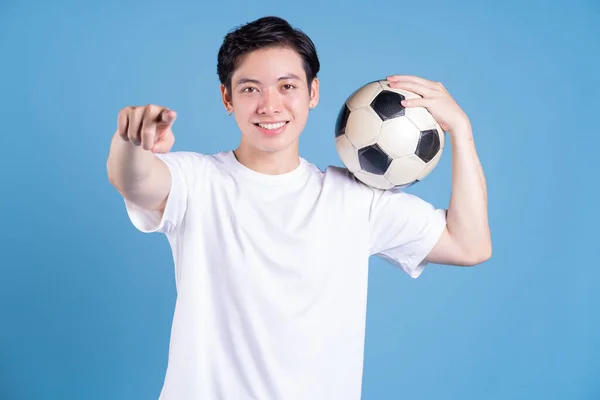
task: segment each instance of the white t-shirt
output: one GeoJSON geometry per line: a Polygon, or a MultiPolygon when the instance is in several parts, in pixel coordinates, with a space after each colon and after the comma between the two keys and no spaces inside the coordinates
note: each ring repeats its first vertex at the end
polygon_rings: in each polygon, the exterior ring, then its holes
{"type": "Polygon", "coordinates": [[[167,164],[172,175],[172,188],[162,217],[125,201],[128,214],[134,226],[142,232],[161,232],[167,235],[174,258],[177,296],[172,327],[167,370],[159,400],[356,400],[361,396],[369,257],[377,254],[417,278],[425,266],[424,258],[438,239],[446,223],[446,212],[410,194],[373,189],[359,182],[344,168],[328,167],[324,172],[304,159],[294,171],[280,175],[262,175],[239,163],[232,151],[211,155],[188,152],[173,152],[157,156],[167,164]]]}

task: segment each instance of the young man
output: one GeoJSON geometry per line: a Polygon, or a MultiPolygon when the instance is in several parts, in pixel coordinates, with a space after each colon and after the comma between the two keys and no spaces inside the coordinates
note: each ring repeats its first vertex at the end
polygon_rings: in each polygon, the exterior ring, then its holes
{"type": "Polygon", "coordinates": [[[169,152],[174,142],[172,127],[177,113],[162,106],[126,107],[120,112],[107,163],[109,179],[124,198],[130,220],[142,232],[163,232],[168,238],[174,255],[177,295],[166,376],[160,400],[224,399],[347,400],[360,399],[361,391],[369,257],[375,254],[393,263],[416,279],[428,262],[455,265],[475,265],[491,257],[484,176],[477,157],[469,120],[441,84],[411,76],[389,76],[390,85],[420,93],[424,98],[405,103],[405,107],[426,106],[450,135],[453,154],[452,198],[446,212],[408,193],[377,190],[360,183],[344,168],[330,167],[322,171],[298,155],[298,140],[311,110],[319,101],[318,60],[312,40],[280,18],[268,17],[251,22],[227,35],[217,57],[223,107],[234,115],[242,137],[238,148],[212,155],[189,152],[169,152]]]}

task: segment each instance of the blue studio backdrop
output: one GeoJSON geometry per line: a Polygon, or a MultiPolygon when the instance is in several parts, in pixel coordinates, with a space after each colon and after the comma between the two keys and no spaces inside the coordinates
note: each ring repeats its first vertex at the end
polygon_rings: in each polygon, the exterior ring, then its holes
{"type": "MultiPolygon", "coordinates": [[[[442,82],[470,116],[488,184],[490,218],[494,248],[492,260],[471,269],[432,265],[416,280],[381,260],[371,259],[363,395],[364,400],[409,399],[600,400],[600,268],[597,257],[598,196],[600,8],[596,0],[475,2],[434,0],[426,2],[279,2],[270,0],[217,2],[183,1],[4,1],[0,1],[0,104],[2,151],[0,162],[2,226],[0,236],[0,400],[84,400],[156,399],[163,383],[175,296],[173,259],[165,236],[137,232],[128,220],[121,197],[107,180],[106,160],[119,109],[128,105],[155,103],[177,110],[175,149],[214,153],[236,147],[240,132],[221,106],[216,71],[216,53],[226,31],[263,15],[280,15],[313,37],[321,59],[321,98],[301,138],[301,155],[321,167],[341,164],[333,143],[335,116],[345,98],[363,83],[397,73],[414,74],[442,82]]],[[[446,208],[451,188],[451,147],[429,177],[408,191],[446,208]]]]}

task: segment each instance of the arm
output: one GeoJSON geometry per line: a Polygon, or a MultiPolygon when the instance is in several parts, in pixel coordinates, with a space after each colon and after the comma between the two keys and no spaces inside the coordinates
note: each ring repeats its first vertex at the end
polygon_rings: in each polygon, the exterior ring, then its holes
{"type": "Polygon", "coordinates": [[[163,211],[171,188],[171,176],[168,168],[153,152],[168,152],[174,141],[170,126],[174,119],[171,111],[155,106],[145,107],[126,107],[119,114],[117,131],[113,136],[107,163],[107,171],[109,180],[122,195],[126,199],[145,209],[163,211]]]}
{"type": "Polygon", "coordinates": [[[492,249],[487,207],[487,190],[483,171],[475,147],[469,118],[456,103],[442,84],[413,76],[398,75],[387,77],[391,87],[403,89],[419,94],[421,98],[401,101],[405,107],[425,107],[438,122],[443,130],[449,133],[452,146],[452,193],[447,214],[447,224],[437,243],[426,257],[426,261],[441,264],[468,266],[475,265],[485,261],[491,257],[492,249]]]}
{"type": "Polygon", "coordinates": [[[491,258],[492,246],[488,218],[487,190],[484,174],[476,150],[470,126],[464,128],[462,132],[457,131],[450,135],[452,148],[452,191],[447,214],[447,226],[437,243],[426,258],[430,262],[441,264],[468,266],[479,264],[491,258]]]}

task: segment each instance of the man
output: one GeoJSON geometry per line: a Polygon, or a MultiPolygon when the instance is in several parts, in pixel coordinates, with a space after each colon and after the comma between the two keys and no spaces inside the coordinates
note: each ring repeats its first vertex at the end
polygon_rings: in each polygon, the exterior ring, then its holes
{"type": "Polygon", "coordinates": [[[476,153],[469,121],[441,84],[411,76],[388,76],[392,86],[419,93],[424,97],[404,103],[405,107],[426,106],[451,137],[453,153],[452,197],[446,212],[408,193],[378,190],[364,185],[343,168],[330,167],[322,171],[298,155],[298,141],[310,111],[319,102],[318,59],[312,40],[280,18],[264,17],[227,34],[217,57],[223,107],[234,116],[242,135],[238,149],[211,155],[189,152],[170,152],[174,139],[172,128],[177,113],[162,106],[126,107],[119,114],[107,164],[109,179],[123,196],[131,222],[142,232],[162,232],[167,236],[174,255],[177,295],[166,376],[160,400],[223,399],[347,400],[360,399],[369,256],[378,254],[416,278],[428,262],[455,265],[476,265],[491,256],[485,181],[476,153]]]}

